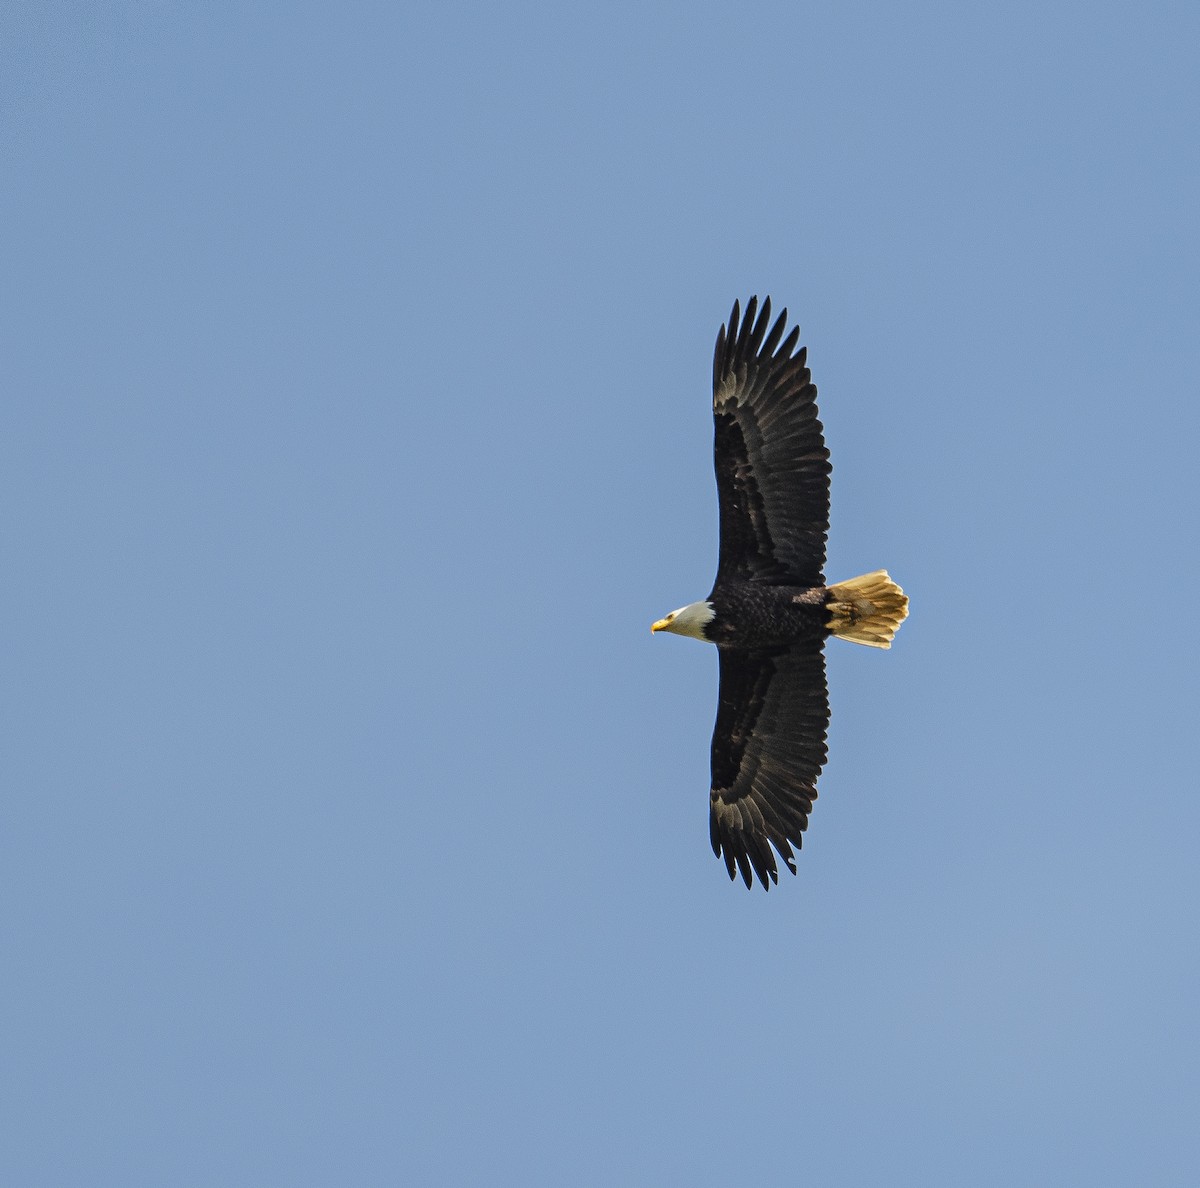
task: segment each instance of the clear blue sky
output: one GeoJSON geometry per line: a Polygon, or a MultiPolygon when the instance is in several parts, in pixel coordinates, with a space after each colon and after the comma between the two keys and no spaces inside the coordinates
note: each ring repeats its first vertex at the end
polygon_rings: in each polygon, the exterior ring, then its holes
{"type": "Polygon", "coordinates": [[[1185,4],[348,4],[78,5],[12,0],[0,17],[3,276],[0,861],[3,1183],[23,1186],[516,1184],[1195,1185],[1200,1174],[1197,566],[1200,14],[1185,4]],[[830,645],[831,756],[797,875],[766,896],[729,883],[707,840],[707,751],[717,695],[714,650],[647,631],[654,617],[707,593],[717,561],[709,393],[712,341],[734,298],[768,293],[802,323],[834,463],[830,577],[887,566],[913,598],[893,652],[830,645]]]}

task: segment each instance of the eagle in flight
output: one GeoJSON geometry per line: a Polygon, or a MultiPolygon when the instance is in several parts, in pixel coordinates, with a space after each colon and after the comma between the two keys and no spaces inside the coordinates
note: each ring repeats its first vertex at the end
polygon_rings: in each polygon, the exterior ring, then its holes
{"type": "Polygon", "coordinates": [[[794,846],[799,849],[817,793],[816,780],[827,758],[826,732],[830,718],[823,651],[828,636],[886,649],[907,613],[908,599],[883,569],[827,587],[823,573],[829,520],[830,466],[804,346],[798,349],[799,327],[786,334],[787,310],[772,324],[770,299],[750,298],[743,318],[737,302],[717,337],[713,370],[714,450],[720,524],[719,566],[709,597],[674,611],[652,624],[652,632],[672,632],[717,644],[720,668],[718,708],[711,748],[710,833],[712,846],[733,880],[739,871],[748,888],[756,875],[765,889],[778,880],[776,851],[795,875],[794,846]]]}

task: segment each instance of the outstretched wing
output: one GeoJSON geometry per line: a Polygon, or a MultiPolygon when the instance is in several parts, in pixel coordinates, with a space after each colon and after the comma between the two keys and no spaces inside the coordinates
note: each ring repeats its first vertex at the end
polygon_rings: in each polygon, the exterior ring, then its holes
{"type": "Polygon", "coordinates": [[[758,312],[756,298],[750,299],[743,320],[736,301],[727,326],[720,329],[714,355],[715,464],[720,512],[720,554],[717,582],[754,579],[775,584],[822,586],[829,519],[829,457],[815,403],[816,389],[806,364],[806,347],[796,351],[800,328],[794,327],[785,340],[786,308],[768,332],[771,310],[769,297],[758,312]]]}
{"type": "Polygon", "coordinates": [[[712,784],[710,796],[710,835],[715,854],[723,858],[732,880],[739,869],[747,887],[752,886],[752,868],[765,888],[779,879],[773,845],[794,875],[796,867],[791,844],[799,848],[816,793],[816,779],[827,757],[826,734],[830,716],[821,642],[816,640],[770,650],[738,650],[721,648],[719,705],[712,743],[712,784]]]}

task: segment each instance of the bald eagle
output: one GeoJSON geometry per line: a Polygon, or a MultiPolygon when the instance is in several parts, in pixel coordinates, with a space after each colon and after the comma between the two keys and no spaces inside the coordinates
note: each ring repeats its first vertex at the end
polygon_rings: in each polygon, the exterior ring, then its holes
{"type": "Polygon", "coordinates": [[[739,871],[748,889],[755,874],[765,889],[778,880],[775,849],[795,875],[794,845],[799,848],[817,792],[816,780],[826,760],[829,713],[823,647],[829,635],[884,649],[907,614],[908,600],[884,569],[827,587],[823,573],[829,517],[829,461],[804,346],[797,350],[799,327],[786,334],[787,310],[772,325],[770,299],[751,298],[742,318],[737,301],[717,337],[713,371],[714,449],[719,511],[719,565],[713,589],[706,599],[675,610],[652,625],[652,632],[669,632],[715,643],[720,656],[718,709],[711,747],[710,836],[714,854],[723,859],[732,881],[739,871]]]}

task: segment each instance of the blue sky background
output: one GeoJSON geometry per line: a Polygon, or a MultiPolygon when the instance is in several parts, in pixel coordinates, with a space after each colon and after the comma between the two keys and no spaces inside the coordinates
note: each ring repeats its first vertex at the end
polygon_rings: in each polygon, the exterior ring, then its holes
{"type": "Polygon", "coordinates": [[[1197,719],[1197,364],[1200,323],[1200,11],[1181,4],[810,4],[74,5],[12,1],[0,17],[3,253],[0,910],[4,1183],[19,1185],[441,1184],[1194,1185],[1200,1172],[1197,719]],[[648,633],[651,620],[708,592],[717,559],[709,394],[712,341],[734,298],[769,293],[801,322],[834,459],[830,577],[887,566],[913,598],[893,652],[830,645],[831,755],[797,876],[767,895],[730,884],[707,844],[707,751],[717,692],[714,650],[648,633]]]}

